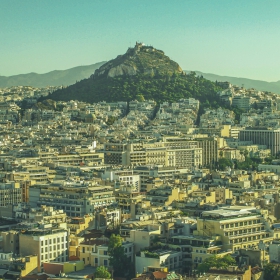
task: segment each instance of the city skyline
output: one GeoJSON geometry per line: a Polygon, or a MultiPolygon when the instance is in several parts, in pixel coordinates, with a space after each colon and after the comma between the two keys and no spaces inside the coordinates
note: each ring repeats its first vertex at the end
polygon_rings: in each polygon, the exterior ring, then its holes
{"type": "Polygon", "coordinates": [[[139,2],[124,1],[61,1],[57,2],[52,0],[44,2],[29,0],[23,2],[0,0],[0,25],[4,27],[0,31],[2,50],[0,54],[0,75],[7,76],[31,72],[44,73],[54,70],[60,70],[109,60],[125,52],[127,48],[134,45],[137,40],[162,50],[172,59],[179,63],[184,70],[194,70],[221,75],[240,77],[270,81],[280,81],[280,58],[277,53],[280,42],[277,28],[280,22],[277,12],[280,7],[279,1],[241,1],[227,2],[218,0],[212,1],[176,1],[175,5],[169,1],[143,1],[139,2]]]}

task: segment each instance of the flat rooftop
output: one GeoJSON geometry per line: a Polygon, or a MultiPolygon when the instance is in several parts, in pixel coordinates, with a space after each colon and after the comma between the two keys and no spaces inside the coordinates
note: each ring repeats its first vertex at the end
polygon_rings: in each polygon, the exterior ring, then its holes
{"type": "Polygon", "coordinates": [[[219,210],[203,211],[202,214],[202,218],[205,217],[214,219],[215,218],[237,218],[247,216],[257,216],[260,214],[258,213],[251,212],[247,210],[242,210],[236,211],[232,210],[218,209],[219,210]]]}

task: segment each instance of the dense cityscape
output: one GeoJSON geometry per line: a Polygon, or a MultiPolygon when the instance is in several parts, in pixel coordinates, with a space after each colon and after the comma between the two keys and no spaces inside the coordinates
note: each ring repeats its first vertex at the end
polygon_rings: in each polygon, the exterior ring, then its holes
{"type": "Polygon", "coordinates": [[[20,86],[1,89],[0,190],[0,212],[1,218],[0,247],[0,271],[3,279],[77,279],[87,277],[137,279],[210,279],[261,279],[278,269],[280,246],[279,156],[280,148],[280,97],[276,94],[240,87],[224,82],[219,85],[224,88],[215,94],[224,107],[207,108],[201,113],[199,100],[192,98],[180,99],[176,102],[158,103],[154,100],[147,100],[141,95],[131,101],[88,103],[76,100],[64,101],[54,101],[45,98],[60,87],[37,88],[20,86]]]}

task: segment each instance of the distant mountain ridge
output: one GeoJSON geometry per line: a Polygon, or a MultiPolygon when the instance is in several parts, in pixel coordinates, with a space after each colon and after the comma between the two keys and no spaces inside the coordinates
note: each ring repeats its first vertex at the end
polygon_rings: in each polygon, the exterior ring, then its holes
{"type": "MultiPolygon", "coordinates": [[[[101,71],[108,73],[110,69],[114,68],[106,62],[106,61],[84,66],[79,66],[72,68],[64,70],[56,70],[46,73],[42,74],[34,73],[22,74],[10,76],[0,76],[0,88],[15,86],[32,86],[36,87],[57,86],[63,85],[68,86],[73,84],[77,81],[102,74],[101,71]]],[[[280,80],[276,82],[270,82],[259,80],[244,78],[225,76],[218,75],[210,73],[206,73],[199,71],[195,71],[197,75],[201,75],[205,78],[212,81],[228,81],[234,85],[243,86],[243,84],[245,88],[254,88],[263,91],[268,91],[280,94],[280,80]]],[[[122,72],[127,74],[132,73],[134,68],[118,67],[111,71],[110,75],[117,75],[122,72]]],[[[187,73],[191,72],[187,70],[183,70],[187,73]]],[[[175,68],[178,66],[174,64],[175,68]]]]}
{"type": "Polygon", "coordinates": [[[95,70],[106,62],[99,62],[94,64],[85,66],[79,66],[72,68],[64,70],[56,70],[46,73],[42,74],[34,73],[22,74],[10,76],[0,76],[0,88],[16,86],[30,86],[37,87],[58,86],[62,85],[67,86],[73,84],[77,81],[90,77],[95,70]]]}
{"type": "MultiPolygon", "coordinates": [[[[201,72],[202,71],[194,71],[198,74],[196,75],[201,75],[205,78],[212,81],[220,81],[222,82],[227,81],[234,85],[241,86],[243,86],[248,89],[250,88],[254,88],[261,91],[266,91],[275,93],[280,94],[280,80],[276,82],[270,82],[245,78],[234,77],[226,76],[222,76],[214,74],[201,72]]],[[[191,72],[187,70],[183,70],[187,73],[191,72]]]]}

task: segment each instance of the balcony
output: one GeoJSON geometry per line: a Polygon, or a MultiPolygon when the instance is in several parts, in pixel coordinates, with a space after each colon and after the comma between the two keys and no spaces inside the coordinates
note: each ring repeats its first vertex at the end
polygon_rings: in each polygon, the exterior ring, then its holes
{"type": "Polygon", "coordinates": [[[231,236],[227,236],[231,239],[236,239],[234,238],[238,237],[253,236],[260,235],[264,233],[266,234],[267,232],[266,230],[262,230],[260,231],[250,232],[238,234],[235,234],[231,236]]]}

